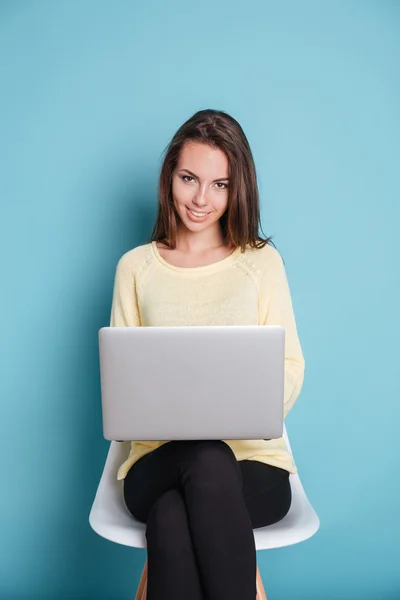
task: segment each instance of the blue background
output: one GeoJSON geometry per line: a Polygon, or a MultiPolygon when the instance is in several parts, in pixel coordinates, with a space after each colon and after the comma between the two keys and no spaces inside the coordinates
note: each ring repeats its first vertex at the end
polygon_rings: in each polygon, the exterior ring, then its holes
{"type": "Polygon", "coordinates": [[[260,182],[263,227],[285,259],[299,333],[306,361],[304,389],[286,422],[299,470],[308,495],[321,519],[320,533],[302,545],[258,553],[259,566],[270,600],[399,599],[399,449],[396,437],[400,415],[399,362],[399,101],[400,2],[390,1],[285,2],[204,0],[200,3],[154,1],[4,2],[0,3],[1,126],[1,394],[0,597],[5,599],[102,598],[132,598],[145,560],[145,550],[118,546],[100,538],[89,527],[88,516],[109,446],[102,437],[97,342],[97,329],[108,324],[115,266],[123,252],[147,240],[155,217],[157,180],[162,152],[177,128],[198,109],[215,108],[227,111],[241,123],[252,147],[260,182]]]}

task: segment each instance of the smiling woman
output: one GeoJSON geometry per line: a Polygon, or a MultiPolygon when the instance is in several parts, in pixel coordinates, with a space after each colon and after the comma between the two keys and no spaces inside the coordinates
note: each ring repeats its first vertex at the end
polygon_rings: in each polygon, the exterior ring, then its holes
{"type": "MultiPolygon", "coordinates": [[[[160,174],[158,215],[150,242],[127,251],[117,264],[110,326],[282,325],[285,329],[285,360],[284,411],[286,415],[296,401],[302,386],[305,364],[299,340],[283,261],[278,251],[259,235],[259,203],[255,168],[249,145],[241,127],[232,117],[220,111],[205,110],[197,113],[180,128],[169,145],[160,174]]],[[[132,441],[129,455],[119,468],[117,478],[124,481],[124,497],[127,508],[134,517],[146,523],[149,573],[147,600],[216,598],[234,600],[256,598],[256,557],[253,528],[274,524],[286,515],[291,505],[289,474],[297,470],[284,438],[272,440],[214,440],[132,441]]],[[[176,367],[179,375],[180,356],[177,352],[176,367]]],[[[192,358],[201,366],[201,355],[192,358]]]]}

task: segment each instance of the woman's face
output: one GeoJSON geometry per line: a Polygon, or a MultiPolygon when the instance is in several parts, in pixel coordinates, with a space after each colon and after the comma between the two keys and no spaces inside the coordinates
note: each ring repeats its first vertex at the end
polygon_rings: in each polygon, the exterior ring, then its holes
{"type": "Polygon", "coordinates": [[[172,178],[172,193],[174,204],[183,224],[191,231],[198,231],[216,224],[227,209],[229,196],[228,189],[229,181],[228,174],[229,164],[227,156],[222,150],[197,142],[187,142],[182,148],[179,160],[172,178]],[[190,210],[202,214],[199,216],[193,215],[190,210]]]}

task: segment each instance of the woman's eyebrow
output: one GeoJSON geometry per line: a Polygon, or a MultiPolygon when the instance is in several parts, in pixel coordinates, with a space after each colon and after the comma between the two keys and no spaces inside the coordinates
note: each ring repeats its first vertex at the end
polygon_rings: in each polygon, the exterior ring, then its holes
{"type": "MultiPolygon", "coordinates": [[[[187,169],[180,169],[180,171],[185,171],[191,175],[193,177],[198,179],[198,176],[189,170],[187,169]]],[[[220,177],[222,178],[215,179],[212,183],[219,181],[225,180],[229,181],[229,177],[220,177]]]]}

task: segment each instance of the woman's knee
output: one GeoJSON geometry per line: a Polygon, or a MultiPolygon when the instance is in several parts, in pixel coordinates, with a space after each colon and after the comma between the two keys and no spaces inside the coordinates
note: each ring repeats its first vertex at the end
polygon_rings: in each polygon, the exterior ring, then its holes
{"type": "Polygon", "coordinates": [[[188,466],[186,475],[194,479],[197,484],[202,485],[212,484],[215,490],[217,485],[219,489],[225,484],[230,485],[234,482],[239,482],[242,486],[242,475],[236,458],[231,448],[223,440],[199,440],[192,444],[187,456],[187,464],[188,466]]]}

